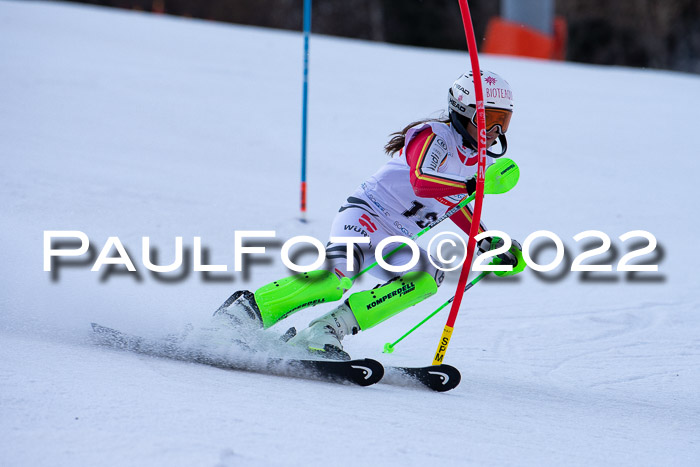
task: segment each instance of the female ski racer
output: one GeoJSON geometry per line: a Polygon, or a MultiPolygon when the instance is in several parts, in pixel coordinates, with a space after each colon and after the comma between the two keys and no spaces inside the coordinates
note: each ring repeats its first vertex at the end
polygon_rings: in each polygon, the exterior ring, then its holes
{"type": "MultiPolygon", "coordinates": [[[[349,277],[374,261],[374,248],[384,238],[397,235],[411,237],[475,190],[478,158],[476,116],[473,76],[470,72],[459,77],[448,91],[448,118],[415,122],[393,135],[384,150],[393,157],[376,173],[364,181],[340,208],[331,227],[330,237],[362,237],[366,243],[352,243],[350,258],[347,243],[327,243],[325,269],[288,277],[263,286],[253,292],[245,290],[234,293],[214,314],[214,318],[227,326],[247,326],[266,329],[300,309],[326,302],[338,301],[353,284],[349,277]]],[[[445,274],[428,259],[428,253],[420,248],[420,260],[411,270],[396,274],[376,266],[369,273],[387,282],[372,289],[353,293],[336,308],[311,322],[307,328],[298,333],[292,328],[285,335],[290,344],[304,347],[324,358],[349,359],[341,344],[342,338],[368,329],[435,294],[445,274]]],[[[487,148],[500,141],[501,153],[487,152],[487,166],[506,152],[506,136],[513,110],[512,91],[508,83],[496,73],[483,70],[487,148]]],[[[512,271],[496,273],[501,276],[517,274],[525,268],[520,246],[515,240],[509,251],[499,256],[503,264],[513,265],[512,271]]],[[[449,218],[468,235],[472,213],[468,206],[449,218]]],[[[407,264],[413,255],[410,248],[403,248],[386,260],[391,265],[407,264]]],[[[485,238],[478,244],[481,251],[491,250],[491,238],[485,238]]],[[[479,233],[487,230],[481,223],[479,233]]]]}

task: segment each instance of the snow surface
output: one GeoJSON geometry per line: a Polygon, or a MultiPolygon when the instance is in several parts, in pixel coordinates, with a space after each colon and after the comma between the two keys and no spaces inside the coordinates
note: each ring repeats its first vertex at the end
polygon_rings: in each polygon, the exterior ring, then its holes
{"type": "MultiPolygon", "coordinates": [[[[522,169],[520,184],[510,194],[488,197],[484,206],[484,222],[521,240],[536,230],[547,229],[562,237],[570,260],[584,250],[572,237],[590,228],[608,233],[617,251],[600,257],[613,266],[629,248],[617,236],[637,228],[652,232],[660,242],[656,252],[639,260],[659,263],[659,273],[566,273],[565,267],[539,276],[529,269],[517,279],[485,281],[467,293],[445,361],[461,369],[464,381],[456,390],[443,394],[381,384],[363,388],[236,372],[118,352],[95,346],[90,339],[90,321],[154,337],[207,321],[211,313],[234,289],[255,287],[288,274],[279,260],[279,243],[298,234],[323,239],[340,202],[386,160],[381,149],[389,134],[412,120],[440,114],[448,85],[469,66],[466,53],[395,46],[318,36],[311,40],[309,135],[309,224],[297,222],[302,41],[301,34],[68,4],[0,1],[0,195],[3,224],[0,234],[0,465],[356,465],[361,462],[385,465],[700,465],[700,305],[696,240],[699,224],[693,178],[700,166],[695,144],[700,77],[676,73],[481,56],[482,65],[507,77],[515,91],[516,113],[509,133],[510,153],[522,169]],[[51,273],[42,271],[44,230],[81,230],[89,236],[96,256],[112,235],[123,241],[140,274],[91,270],[95,257],[51,273]],[[194,236],[201,236],[210,264],[227,264],[229,273],[193,273],[191,260],[179,273],[152,275],[141,263],[141,238],[149,235],[163,265],[173,261],[175,236],[182,236],[190,259],[194,236]],[[234,271],[234,230],[277,230],[277,240],[268,243],[268,263],[254,262],[248,275],[234,271]]],[[[454,294],[457,276],[452,274],[435,297],[379,326],[347,340],[346,349],[355,356],[372,357],[389,364],[430,364],[446,317],[445,311],[385,356],[380,350],[454,294]]],[[[299,328],[326,309],[307,309],[288,319],[299,328]]],[[[548,262],[554,251],[546,248],[539,261],[548,262]]],[[[357,289],[376,283],[367,277],[357,289]]]]}

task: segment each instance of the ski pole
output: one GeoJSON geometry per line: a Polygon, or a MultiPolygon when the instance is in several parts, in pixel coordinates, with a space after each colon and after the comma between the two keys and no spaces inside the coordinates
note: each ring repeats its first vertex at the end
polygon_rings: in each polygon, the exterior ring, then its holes
{"type": "MultiPolygon", "coordinates": [[[[513,160],[505,158],[497,161],[488,168],[485,173],[484,189],[484,193],[489,194],[501,194],[509,191],[517,184],[519,177],[519,168],[513,160]]],[[[476,192],[461,201],[419,232],[411,237],[410,240],[414,240],[420,237],[440,223],[460,210],[475,199],[476,192]]],[[[353,281],[366,272],[378,265],[377,261],[374,262],[350,278],[353,281]]],[[[407,245],[403,243],[382,257],[385,260],[407,245]]]]}
{"type": "MultiPolygon", "coordinates": [[[[384,346],[383,353],[393,353],[395,346],[405,338],[412,333],[448,305],[453,302],[456,296],[452,296],[449,300],[444,303],[429,315],[394,342],[392,343],[386,343],[384,346]]],[[[490,273],[490,271],[484,271],[468,284],[464,290],[465,293],[467,291],[477,283],[484,277],[490,273]]]]}

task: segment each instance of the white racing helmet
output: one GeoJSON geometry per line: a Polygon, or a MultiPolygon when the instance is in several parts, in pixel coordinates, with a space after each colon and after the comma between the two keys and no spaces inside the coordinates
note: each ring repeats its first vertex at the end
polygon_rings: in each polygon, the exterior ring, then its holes
{"type": "MultiPolygon", "coordinates": [[[[487,70],[481,70],[484,101],[486,112],[486,130],[490,131],[494,128],[498,129],[502,152],[495,154],[487,150],[488,155],[495,158],[504,155],[507,149],[507,143],[505,135],[508,129],[513,109],[513,103],[512,90],[507,81],[497,74],[487,70]]],[[[462,137],[465,143],[470,143],[475,149],[478,143],[468,133],[466,128],[470,121],[476,126],[476,102],[474,88],[473,73],[470,71],[457,79],[452,85],[448,92],[449,117],[454,127],[462,137]]]]}

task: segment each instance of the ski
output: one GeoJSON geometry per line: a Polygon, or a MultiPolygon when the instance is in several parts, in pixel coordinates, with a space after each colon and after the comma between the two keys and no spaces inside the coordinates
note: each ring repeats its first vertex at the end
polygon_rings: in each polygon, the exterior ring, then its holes
{"type": "Polygon", "coordinates": [[[461,380],[461,375],[458,369],[450,365],[442,364],[423,367],[409,367],[385,366],[385,375],[381,382],[384,383],[398,385],[409,385],[422,386],[438,392],[446,392],[458,386],[461,380]]]}
{"type": "Polygon", "coordinates": [[[92,328],[100,344],[114,348],[150,356],[206,365],[226,370],[245,371],[340,383],[350,383],[362,386],[369,386],[381,380],[384,374],[384,368],[380,362],[370,359],[360,359],[344,361],[337,360],[273,358],[258,356],[251,352],[243,358],[239,355],[235,358],[229,358],[208,354],[201,349],[181,348],[178,337],[171,337],[161,340],[152,340],[126,333],[94,323],[92,323],[92,328]]]}

